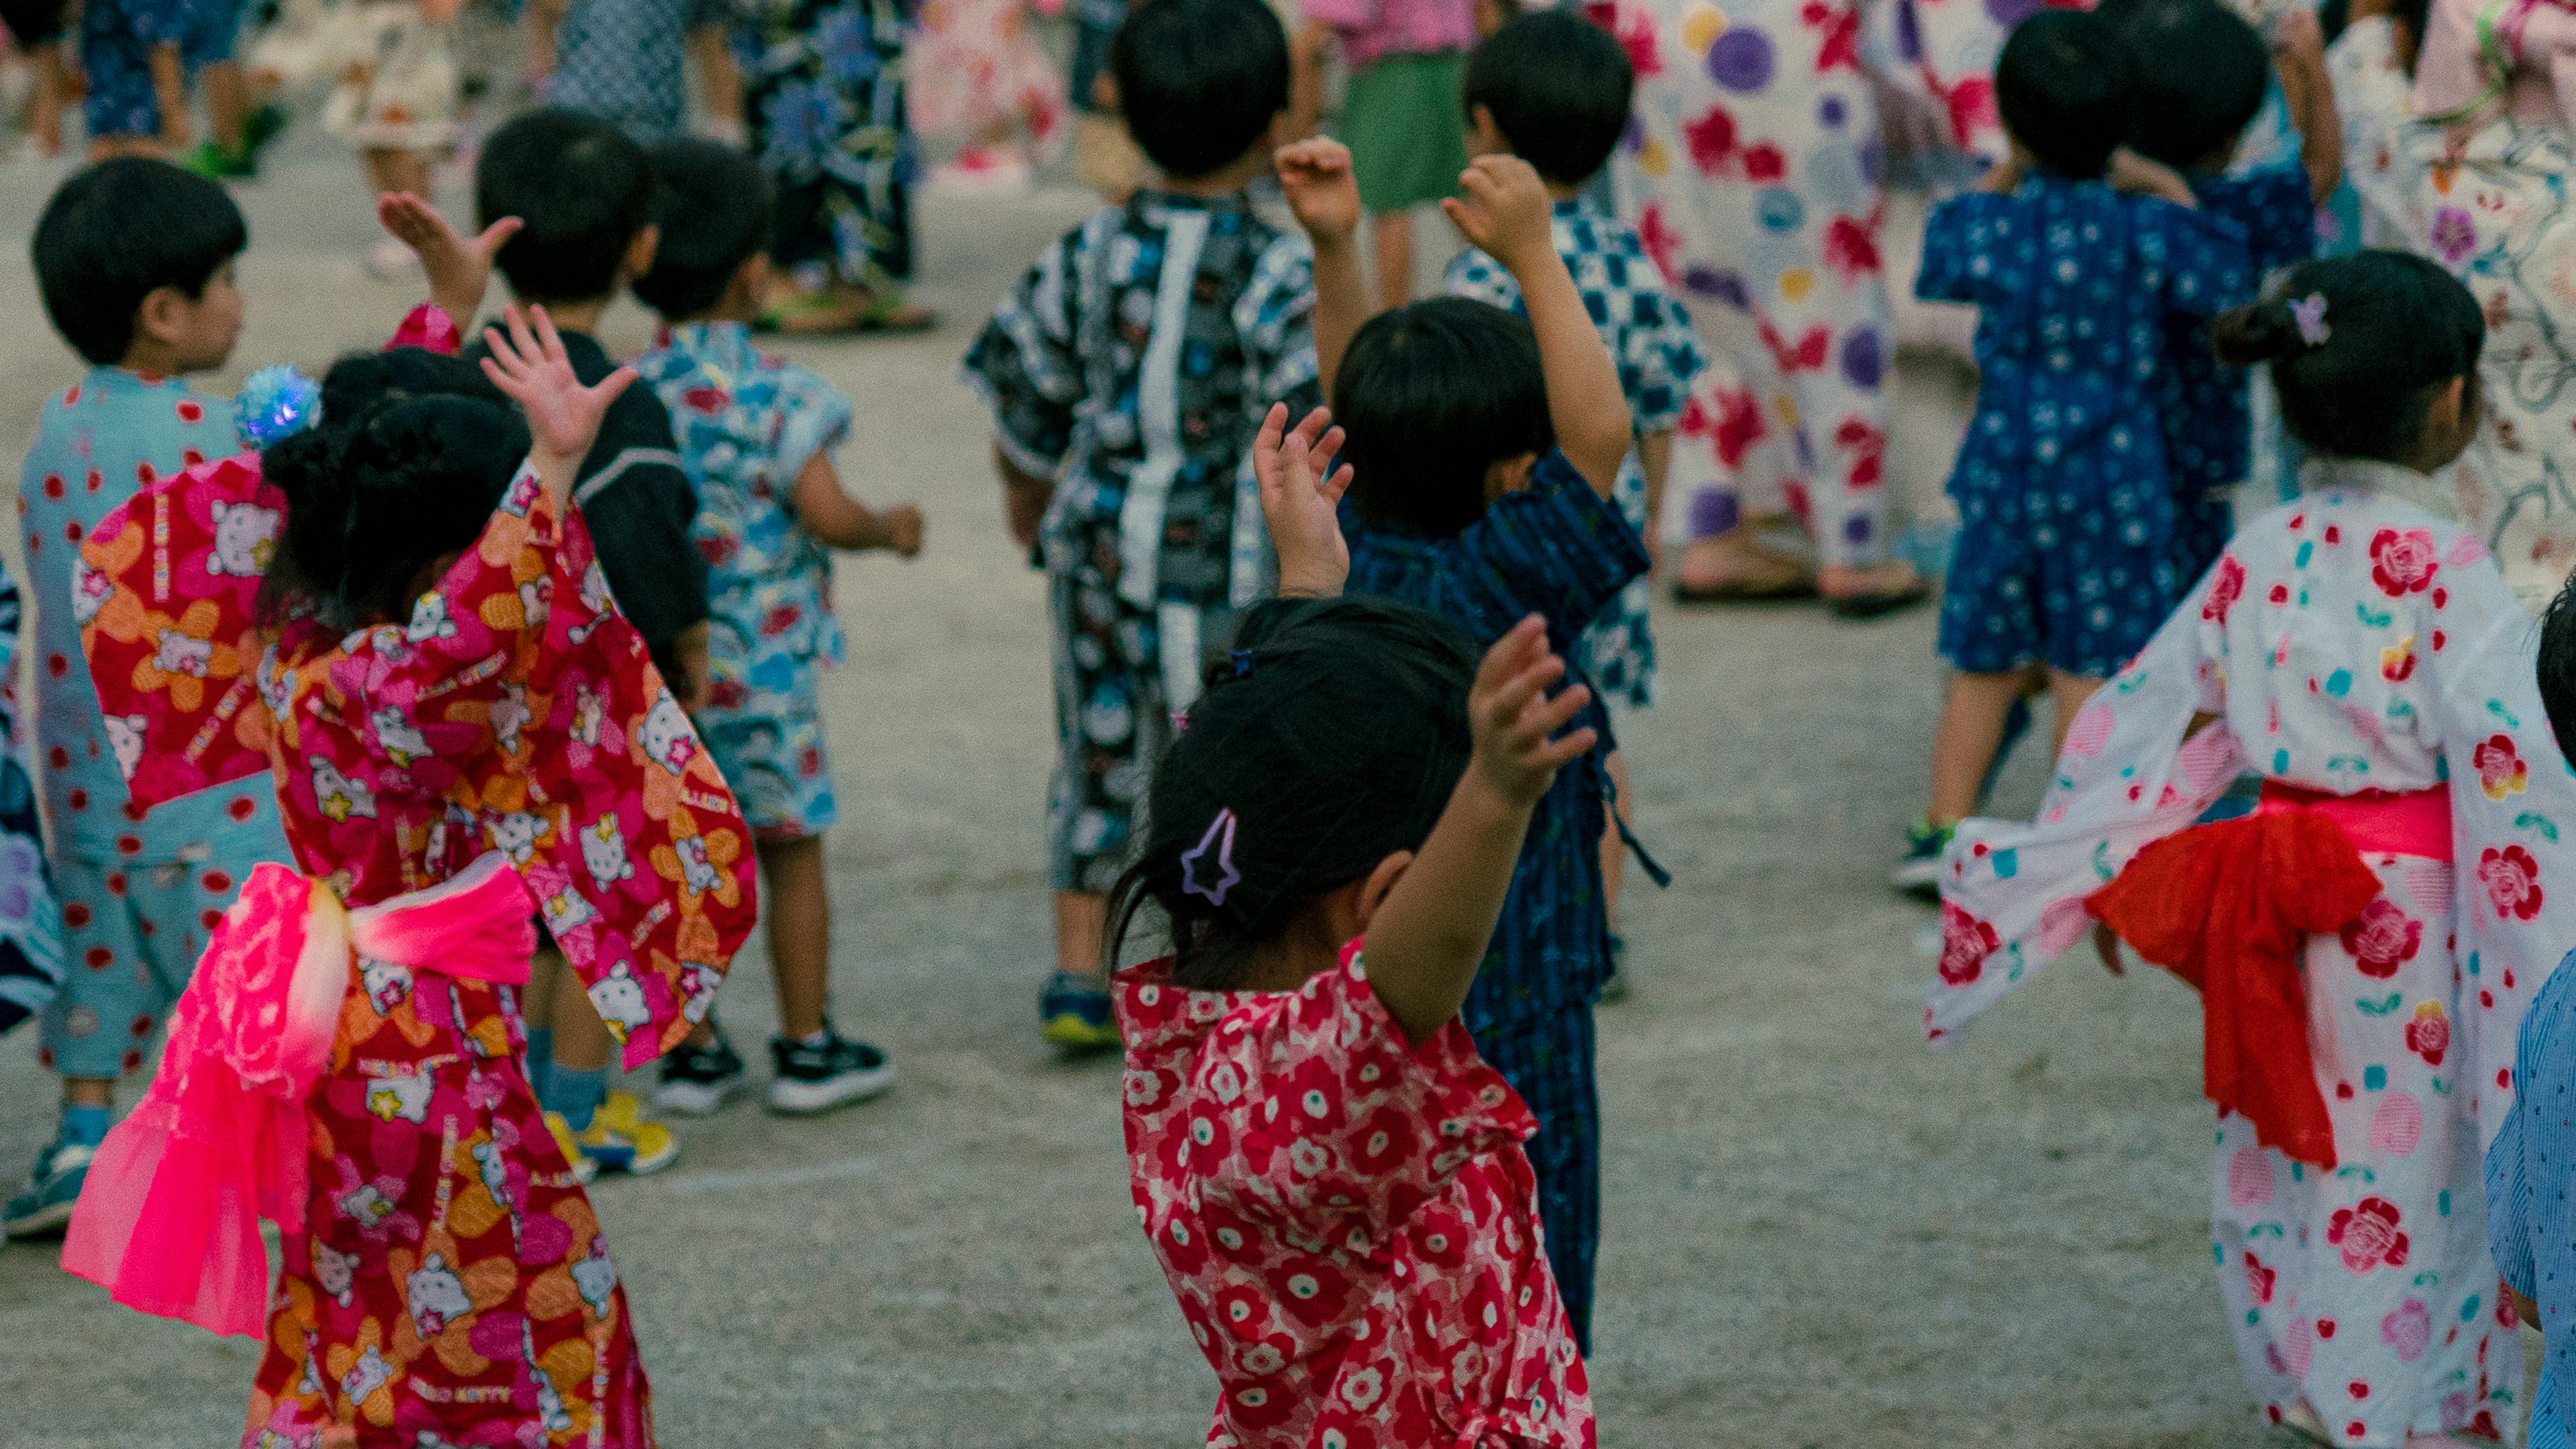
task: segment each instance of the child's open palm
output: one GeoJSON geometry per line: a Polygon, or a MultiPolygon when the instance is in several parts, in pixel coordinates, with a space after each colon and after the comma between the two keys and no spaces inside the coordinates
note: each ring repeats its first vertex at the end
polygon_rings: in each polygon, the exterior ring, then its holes
{"type": "Polygon", "coordinates": [[[1349,552],[1339,524],[1338,505],[1355,476],[1350,466],[1333,467],[1344,436],[1327,409],[1317,407],[1293,430],[1286,428],[1287,406],[1274,403],[1254,441],[1253,456],[1263,514],[1279,560],[1281,595],[1301,597],[1338,597],[1349,570],[1349,552]]]}
{"type": "Polygon", "coordinates": [[[1555,254],[1552,226],[1552,201],[1541,178],[1528,161],[1510,155],[1490,155],[1477,158],[1460,176],[1461,197],[1443,199],[1440,206],[1468,240],[1517,275],[1523,267],[1555,254]]]}
{"type": "Polygon", "coordinates": [[[469,325],[482,303],[499,248],[524,226],[518,217],[503,217],[468,241],[429,202],[409,191],[380,195],[376,214],[385,230],[412,250],[420,259],[433,301],[461,328],[469,325]]]}
{"type": "Polygon", "coordinates": [[[1592,699],[1590,688],[1577,684],[1548,697],[1546,691],[1565,676],[1566,663],[1549,649],[1543,619],[1532,614],[1499,640],[1485,655],[1469,695],[1473,769],[1478,770],[1504,800],[1522,808],[1533,806],[1546,792],[1559,769],[1588,753],[1596,741],[1596,733],[1590,726],[1558,735],[1592,699]]]}
{"type": "Polygon", "coordinates": [[[1326,138],[1313,138],[1281,147],[1273,160],[1289,207],[1302,228],[1312,237],[1336,240],[1349,238],[1356,230],[1362,208],[1349,149],[1340,142],[1326,138]]]}
{"type": "Polygon", "coordinates": [[[634,369],[623,366],[594,386],[581,385],[560,337],[542,305],[524,316],[515,305],[504,309],[508,336],[488,327],[484,337],[490,354],[482,362],[483,370],[496,387],[521,405],[531,433],[531,456],[550,489],[558,489],[558,504],[568,492],[574,471],[596,437],[609,406],[637,378],[634,369]]]}

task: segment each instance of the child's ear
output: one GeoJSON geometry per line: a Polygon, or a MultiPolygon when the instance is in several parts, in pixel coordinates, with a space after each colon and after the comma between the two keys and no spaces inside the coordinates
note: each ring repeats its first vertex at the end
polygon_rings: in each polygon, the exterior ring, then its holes
{"type": "Polygon", "coordinates": [[[1413,851],[1399,851],[1385,857],[1361,883],[1350,920],[1331,922],[1338,940],[1346,940],[1365,935],[1368,925],[1416,858],[1413,851]]]}
{"type": "Polygon", "coordinates": [[[766,308],[771,278],[772,264],[766,253],[755,253],[739,266],[728,287],[750,311],[759,312],[766,308]]]}
{"type": "Polygon", "coordinates": [[[184,329],[186,309],[194,304],[181,288],[164,284],[151,290],[137,307],[134,323],[135,341],[147,340],[168,345],[176,340],[184,329]]]}
{"type": "Polygon", "coordinates": [[[625,278],[631,280],[649,273],[658,250],[660,235],[658,225],[649,223],[638,232],[627,250],[623,263],[625,278]]]}
{"type": "Polygon", "coordinates": [[[1479,102],[1470,109],[1469,150],[1471,158],[1486,155],[1511,154],[1513,147],[1496,122],[1488,105],[1479,102]]]}
{"type": "Polygon", "coordinates": [[[1506,495],[1526,488],[1538,457],[1536,453],[1522,453],[1489,463],[1485,477],[1485,492],[1488,505],[1506,495]]]}

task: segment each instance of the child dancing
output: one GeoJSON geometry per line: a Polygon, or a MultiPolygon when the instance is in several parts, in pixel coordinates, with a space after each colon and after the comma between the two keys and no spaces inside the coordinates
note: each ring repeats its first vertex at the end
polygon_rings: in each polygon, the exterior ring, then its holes
{"type": "Polygon", "coordinates": [[[584,977],[635,1067],[677,1043],[705,1013],[754,913],[750,836],[711,758],[610,597],[570,494],[581,458],[630,372],[584,388],[547,318],[512,313],[483,370],[411,347],[339,362],[320,391],[321,426],[184,474],[109,516],[84,547],[85,640],[107,709],[141,721],[131,788],[148,802],[270,769],[301,872],[264,865],[224,920],[188,993],[153,1091],[108,1138],[72,1226],[64,1263],[132,1306],[235,1334],[266,1337],[243,1444],[404,1443],[650,1446],[649,1390],[597,1220],[525,1080],[515,986],[525,981],[535,913],[584,977]],[[271,1299],[254,1212],[285,1229],[283,1276],[271,1299]],[[243,544],[273,536],[273,561],[243,544]]]}
{"type": "Polygon", "coordinates": [[[2479,1151],[2517,1101],[2512,1059],[2520,1014],[2576,930],[2564,829],[2576,816],[2576,781],[2545,725],[2529,620],[2478,539],[2411,502],[2477,428],[2481,314],[2468,292],[2426,259],[2372,251],[2295,267],[2272,299],[2218,320],[2220,356],[2237,366],[2267,361],[2292,436],[2311,451],[2300,499],[2251,521],[2133,664],[2078,715],[2036,823],[1969,822],[1945,863],[1943,954],[1926,1019],[1939,1043],[2099,922],[2203,993],[2206,1091],[2219,1110],[2212,1199],[2214,1253],[2244,1375],[2267,1414],[2341,1446],[2421,1446],[2511,1435],[2522,1377],[2515,1316],[2482,1232],[2479,1151]],[[2247,771],[2263,776],[2262,804],[2252,817],[2195,827],[2198,815],[2247,771]]]}
{"type": "Polygon", "coordinates": [[[2056,702],[2059,741],[2077,708],[2142,645],[2178,597],[2170,552],[2174,510],[2157,400],[2167,317],[2209,317],[2242,300],[2247,286],[2242,239],[2194,212],[2178,178],[2159,178],[2175,200],[2117,195],[2103,178],[2128,123],[2128,69],[2109,21],[2081,12],[2044,12],[2018,27],[1999,61],[1997,88],[2015,152],[1982,192],[1945,201],[1930,217],[1916,292],[1926,300],[1974,303],[1981,309],[1975,348],[1981,376],[1977,408],[1948,488],[1962,515],[1939,626],[1939,651],[1952,667],[1935,738],[1929,808],[1892,880],[1900,889],[1929,889],[1954,825],[1972,810],[2026,680],[2043,667],[2056,702]]]}
{"type": "Polygon", "coordinates": [[[1271,170],[1274,139],[1290,101],[1290,59],[1284,28],[1261,0],[1147,0],[1121,25],[1110,58],[1132,133],[1159,175],[1121,206],[1103,208],[1047,250],[975,340],[962,368],[993,414],[1007,526],[1048,570],[1059,753],[1048,813],[1056,922],[1056,969],[1040,994],[1046,1039],[1074,1051],[1118,1044],[1100,953],[1107,894],[1127,862],[1137,806],[1173,715],[1195,699],[1204,662],[1225,656],[1238,612],[1261,596],[1268,564],[1247,449],[1274,399],[1302,408],[1317,401],[1312,258],[1306,242],[1265,222],[1245,188],[1271,170]]]}
{"type": "MultiPolygon", "coordinates": [[[[1316,245],[1318,351],[1356,471],[1351,589],[1431,609],[1491,644],[1534,611],[1544,617],[1552,650],[1571,655],[1580,636],[1648,566],[1643,544],[1610,497],[1634,436],[1616,368],[1553,241],[1551,200],[1535,168],[1513,156],[1482,156],[1459,178],[1463,194],[1444,208],[1472,242],[1507,268],[1520,288],[1526,319],[1468,299],[1436,298],[1370,319],[1352,239],[1360,206],[1347,152],[1333,141],[1309,141],[1279,153],[1288,199],[1316,245]]],[[[1610,826],[1610,721],[1596,700],[1582,712],[1596,743],[1558,777],[1539,804],[1485,964],[1465,1002],[1465,1018],[1479,1048],[1538,1118],[1531,1150],[1553,1271],[1578,1341],[1586,1350],[1598,1235],[1598,1115],[1592,1014],[1611,966],[1601,843],[1610,826]]]]}
{"type": "Polygon", "coordinates": [[[1288,597],[1255,609],[1153,777],[1145,843],[1115,897],[1120,936],[1144,913],[1162,927],[1173,954],[1118,974],[1118,1018],[1128,1046],[1125,1129],[1134,1198],[1149,1240],[1221,1388],[1209,1441],[1257,1449],[1438,1443],[1591,1446],[1596,1438],[1587,1375],[1549,1268],[1526,1140],[1534,1115],[1478,1053],[1459,1017],[1515,878],[1520,844],[1557,779],[1594,747],[1588,689],[1570,684],[1538,617],[1511,626],[1482,658],[1454,627],[1400,604],[1332,599],[1348,569],[1332,501],[1305,465],[1331,447],[1317,415],[1277,450],[1278,410],[1261,482],[1288,597]]]}
{"type": "MultiPolygon", "coordinates": [[[[822,834],[838,820],[820,696],[821,672],[841,662],[843,639],[830,594],[832,550],[886,550],[911,559],[922,547],[922,513],[910,503],[875,512],[845,494],[830,454],[847,438],[852,403],[812,370],[756,350],[749,329],[767,303],[770,190],[758,164],[738,149],[706,141],[678,141],[653,152],[660,240],[653,267],[633,287],[662,319],[664,342],[636,362],[641,377],[668,405],[680,447],[698,484],[700,508],[692,532],[708,564],[711,629],[707,684],[696,722],[751,825],[762,873],[781,1032],[769,1045],[776,1070],[767,1101],[775,1112],[814,1112],[865,1099],[892,1085],[892,1068],[877,1047],[837,1034],[826,1012],[831,937],[822,834]]],[[[713,1112],[743,1083],[744,1066],[711,1019],[664,1061],[655,1106],[695,1116],[713,1112]]]]}

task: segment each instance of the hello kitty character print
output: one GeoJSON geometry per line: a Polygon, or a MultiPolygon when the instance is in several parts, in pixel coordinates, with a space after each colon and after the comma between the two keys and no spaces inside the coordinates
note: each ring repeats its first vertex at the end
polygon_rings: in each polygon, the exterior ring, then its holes
{"type": "Polygon", "coordinates": [[[1114,990],[1127,1053],[1124,1121],[1133,1195],[1152,1247],[1221,1389],[1208,1443],[1242,1449],[1388,1449],[1437,1443],[1592,1447],[1597,1433],[1586,1373],[1543,1249],[1532,1170],[1521,1146],[1537,1123],[1454,1020],[1417,1050],[1371,991],[1357,940],[1338,965],[1291,992],[1207,992],[1173,985],[1168,958],[1121,971],[1114,990]]]}
{"type": "Polygon", "coordinates": [[[2305,1404],[2341,1444],[2392,1447],[2433,1431],[2491,1436],[2519,1412],[2522,1358],[2485,1229],[2481,1155],[2517,1100],[2512,1061],[2523,1010],[2576,930],[2576,860],[2559,837],[2576,818],[2576,787],[2537,698],[2534,628],[2478,536],[2407,501],[2423,480],[2388,465],[2329,460],[2309,464],[2301,499],[2248,523],[2201,588],[2080,716],[2036,823],[1967,821],[1946,861],[1944,969],[1928,988],[1930,1033],[1940,1043],[2089,930],[2083,901],[2149,843],[2187,828],[2242,773],[2337,796],[2447,788],[2451,830],[2444,857],[2366,853],[2382,892],[2341,932],[2309,938],[2303,961],[2318,1090],[2331,1120],[2337,1169],[2323,1174],[2263,1145],[2246,1117],[2220,1114],[2213,1161],[2212,1235],[2222,1297],[2252,1396],[2275,1423],[2305,1404]],[[2200,714],[2218,721],[2185,738],[2200,714]]]}
{"type": "MultiPolygon", "coordinates": [[[[299,618],[277,629],[255,686],[245,671],[257,582],[206,567],[218,534],[211,504],[285,506],[248,455],[212,462],[106,516],[85,546],[87,563],[113,585],[84,638],[110,714],[139,721],[133,794],[145,802],[239,780],[273,781],[298,865],[360,906],[447,881],[502,839],[525,848],[522,873],[535,900],[556,902],[557,942],[585,981],[609,984],[629,1065],[647,1063],[692,1028],[684,1010],[743,943],[756,910],[748,828],[703,750],[673,768],[646,750],[646,719],[667,693],[631,624],[581,603],[592,547],[578,512],[562,519],[524,471],[475,544],[463,553],[409,620],[341,634],[299,618]],[[593,872],[574,837],[606,820],[640,860],[682,838],[705,840],[717,879],[689,893],[658,871],[593,872]],[[203,680],[139,670],[173,618],[214,644],[218,666],[203,680]],[[589,739],[575,737],[576,699],[596,710],[589,739]],[[379,721],[390,719],[409,759],[398,765],[379,721]]],[[[524,1042],[510,988],[412,969],[410,979],[355,963],[328,1069],[307,1103],[312,1200],[306,1233],[290,1234],[242,1442],[509,1443],[651,1449],[650,1393],[613,1273],[595,1213],[545,1123],[520,1065],[524,1042]]]]}

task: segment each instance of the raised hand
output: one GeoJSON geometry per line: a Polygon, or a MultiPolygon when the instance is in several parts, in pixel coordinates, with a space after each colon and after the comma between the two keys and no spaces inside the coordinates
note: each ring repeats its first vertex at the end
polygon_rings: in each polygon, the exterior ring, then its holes
{"type": "Polygon", "coordinates": [[[1350,466],[1333,467],[1345,435],[1325,408],[1315,408],[1294,430],[1288,429],[1286,405],[1274,403],[1254,441],[1253,456],[1263,513],[1280,563],[1280,594],[1297,597],[1338,597],[1349,570],[1348,548],[1339,524],[1338,505],[1355,476],[1350,466]]]}
{"type": "Polygon", "coordinates": [[[1326,138],[1313,138],[1281,147],[1273,159],[1288,203],[1299,224],[1316,242],[1346,242],[1357,229],[1361,206],[1349,149],[1340,142],[1326,138]]]}
{"type": "Polygon", "coordinates": [[[524,226],[519,217],[499,219],[471,240],[464,238],[430,203],[410,192],[387,193],[378,198],[377,216],[384,229],[411,249],[421,261],[432,299],[460,329],[469,326],[483,302],[498,249],[524,226]]]}
{"type": "Polygon", "coordinates": [[[1525,267],[1555,255],[1552,227],[1552,201],[1541,178],[1529,162],[1507,154],[1479,157],[1460,175],[1461,197],[1443,199],[1440,206],[1470,241],[1518,276],[1525,267]]]}
{"type": "Polygon", "coordinates": [[[1532,807],[1546,792],[1560,768],[1582,757],[1596,743],[1596,730],[1586,727],[1558,735],[1592,699],[1590,688],[1577,684],[1550,696],[1545,692],[1564,677],[1567,665],[1549,649],[1542,618],[1533,614],[1500,639],[1486,654],[1470,692],[1469,715],[1473,742],[1470,769],[1479,772],[1504,800],[1517,807],[1532,807]]]}
{"type": "Polygon", "coordinates": [[[488,356],[480,364],[488,378],[525,412],[531,436],[531,458],[559,506],[568,496],[575,472],[596,437],[609,405],[637,378],[634,369],[623,366],[593,387],[580,384],[560,337],[542,305],[524,316],[515,305],[505,308],[506,337],[497,329],[485,329],[488,356]]]}

